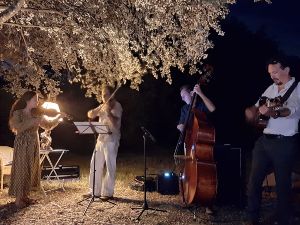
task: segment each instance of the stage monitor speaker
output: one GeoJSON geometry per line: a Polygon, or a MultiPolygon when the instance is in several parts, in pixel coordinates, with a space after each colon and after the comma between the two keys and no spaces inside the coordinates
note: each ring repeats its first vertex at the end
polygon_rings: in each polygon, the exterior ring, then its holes
{"type": "Polygon", "coordinates": [[[179,194],[179,180],[178,175],[177,175],[173,172],[166,171],[158,175],[157,176],[157,192],[163,195],[175,195],[179,194]]]}

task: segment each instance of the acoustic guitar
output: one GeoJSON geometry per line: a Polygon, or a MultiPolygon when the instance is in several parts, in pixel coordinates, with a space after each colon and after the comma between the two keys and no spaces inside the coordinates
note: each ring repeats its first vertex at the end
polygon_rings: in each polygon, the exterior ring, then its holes
{"type": "MultiPolygon", "coordinates": [[[[265,96],[261,96],[259,100],[259,106],[266,105],[267,107],[273,109],[271,110],[276,110],[283,106],[282,97],[280,96],[273,98],[269,98],[265,96]]],[[[260,130],[263,130],[267,125],[270,118],[270,117],[263,115],[259,114],[259,111],[258,114],[257,118],[255,122],[255,126],[260,130]]]]}

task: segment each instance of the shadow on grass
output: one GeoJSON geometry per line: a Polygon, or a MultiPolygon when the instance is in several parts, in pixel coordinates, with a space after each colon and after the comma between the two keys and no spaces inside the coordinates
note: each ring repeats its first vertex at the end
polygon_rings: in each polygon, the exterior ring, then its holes
{"type": "Polygon", "coordinates": [[[21,211],[26,210],[27,207],[25,207],[21,209],[17,208],[14,202],[10,202],[6,204],[0,206],[0,221],[2,221],[14,216],[14,214],[15,214],[21,211]]]}
{"type": "MultiPolygon", "coordinates": [[[[143,205],[144,201],[144,199],[139,200],[135,199],[126,198],[122,197],[112,197],[114,198],[108,201],[104,201],[98,198],[95,198],[94,202],[97,203],[107,203],[109,204],[110,202],[117,205],[119,203],[129,204],[133,204],[134,207],[143,205]]],[[[163,205],[161,201],[156,201],[150,200],[152,201],[147,200],[148,205],[155,206],[161,206],[163,205]]],[[[83,205],[84,205],[83,202],[87,202],[91,199],[89,198],[85,199],[80,200],[78,204],[83,205]],[[82,200],[82,203],[81,202],[82,200]]],[[[170,205],[169,203],[168,205],[170,205]]]]}

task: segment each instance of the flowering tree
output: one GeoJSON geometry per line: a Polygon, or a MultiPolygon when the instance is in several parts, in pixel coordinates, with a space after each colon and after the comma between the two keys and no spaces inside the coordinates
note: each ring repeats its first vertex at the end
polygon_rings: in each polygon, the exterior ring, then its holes
{"type": "Polygon", "coordinates": [[[199,72],[197,64],[207,57],[206,52],[214,44],[207,38],[212,30],[223,36],[219,23],[228,13],[228,5],[234,3],[235,0],[110,0],[14,0],[0,0],[0,76],[6,83],[6,89],[15,94],[21,94],[25,89],[29,88],[56,95],[60,92],[60,84],[66,82],[79,82],[86,91],[87,95],[97,94],[101,83],[122,85],[128,82],[132,88],[137,89],[146,73],[150,73],[157,78],[161,77],[171,84],[170,67],[176,67],[183,71],[187,65],[191,74],[199,72]],[[44,69],[47,64],[48,71],[44,69]]]}

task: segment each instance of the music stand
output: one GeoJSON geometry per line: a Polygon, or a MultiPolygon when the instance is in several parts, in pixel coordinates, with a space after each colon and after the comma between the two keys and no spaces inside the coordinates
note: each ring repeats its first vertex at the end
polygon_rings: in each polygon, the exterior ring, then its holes
{"type": "Polygon", "coordinates": [[[100,124],[100,122],[93,121],[87,122],[74,122],[74,124],[76,127],[78,131],[76,132],[79,134],[94,134],[96,137],[97,140],[97,134],[111,134],[111,132],[108,126],[109,125],[104,125],[100,124]]]}
{"type": "Polygon", "coordinates": [[[146,129],[142,128],[143,132],[144,148],[144,201],[142,206],[140,207],[132,207],[131,209],[135,210],[137,209],[141,209],[141,211],[136,219],[137,221],[140,218],[144,211],[149,210],[164,212],[166,212],[166,210],[151,208],[148,205],[146,195],[146,161],[146,137],[149,137],[154,143],[155,141],[155,139],[153,137],[146,129]]]}
{"type": "MultiPolygon", "coordinates": [[[[88,122],[74,122],[75,125],[78,131],[77,133],[80,134],[94,134],[95,141],[95,145],[96,146],[97,140],[97,135],[100,134],[110,134],[112,133],[109,129],[108,125],[104,125],[99,123],[99,122],[90,121],[88,122]]],[[[84,212],[83,216],[85,215],[91,203],[95,201],[95,181],[96,163],[96,154],[97,152],[95,147],[93,152],[94,159],[93,164],[93,179],[92,196],[86,198],[78,202],[77,204],[89,199],[91,199],[90,200],[84,212]]],[[[108,201],[106,201],[112,204],[116,205],[115,203],[108,201]]]]}

